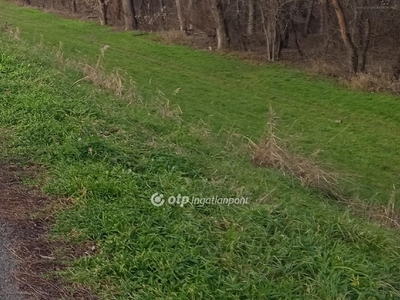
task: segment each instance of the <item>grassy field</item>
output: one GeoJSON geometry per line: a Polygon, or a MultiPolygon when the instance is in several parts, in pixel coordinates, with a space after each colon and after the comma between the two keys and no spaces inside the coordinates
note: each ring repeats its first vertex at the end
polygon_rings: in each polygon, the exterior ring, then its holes
{"type": "Polygon", "coordinates": [[[23,38],[35,44],[42,42],[57,48],[62,41],[65,53],[70,57],[85,58],[94,61],[99,56],[101,46],[109,45],[110,49],[106,53],[106,65],[109,69],[121,68],[136,80],[142,94],[147,98],[157,88],[161,89],[171,101],[182,108],[184,121],[193,123],[200,119],[208,123],[214,131],[235,129],[256,142],[264,132],[268,107],[272,105],[279,117],[278,126],[285,138],[290,137],[292,146],[308,154],[321,149],[319,159],[358,179],[346,188],[352,193],[359,194],[364,201],[388,202],[392,187],[400,182],[400,145],[397,141],[397,135],[400,124],[400,102],[397,97],[350,91],[326,81],[305,75],[298,71],[287,69],[276,65],[256,66],[230,58],[225,58],[203,51],[194,51],[185,47],[165,45],[155,42],[155,37],[150,35],[120,32],[94,24],[59,18],[57,16],[19,7],[0,1],[0,16],[1,20],[19,28],[23,38]],[[340,125],[334,123],[338,119],[344,120],[340,125]],[[181,92],[172,95],[178,87],[181,92]]]}
{"type": "Polygon", "coordinates": [[[316,192],[304,188],[296,181],[273,170],[253,167],[244,141],[230,134],[236,132],[258,141],[264,132],[268,107],[272,105],[279,116],[278,125],[282,137],[290,137],[293,148],[307,155],[321,148],[319,159],[341,171],[354,174],[353,186],[345,186],[349,193],[358,193],[366,201],[388,202],[392,186],[399,181],[399,146],[395,138],[399,127],[399,100],[393,96],[361,93],[347,90],[336,85],[277,65],[255,66],[228,57],[157,43],[154,36],[115,32],[95,24],[66,19],[0,2],[0,19],[19,27],[23,41],[19,42],[2,35],[0,42],[0,125],[6,138],[3,158],[43,164],[47,170],[44,190],[49,194],[70,199],[70,208],[58,213],[54,235],[76,243],[89,240],[97,244],[95,255],[79,259],[63,276],[88,285],[105,299],[400,299],[400,241],[397,232],[370,224],[335,205],[316,192]],[[103,45],[111,45],[104,60],[108,70],[119,67],[135,79],[142,102],[134,104],[84,82],[74,83],[85,75],[71,67],[61,64],[49,50],[49,46],[58,47],[61,40],[65,58],[95,62],[103,45]],[[249,205],[153,206],[149,198],[157,192],[167,195],[250,197],[249,205]],[[183,112],[180,117],[164,118],[159,108],[167,100],[156,92],[159,88],[174,105],[179,105],[183,112]]]}

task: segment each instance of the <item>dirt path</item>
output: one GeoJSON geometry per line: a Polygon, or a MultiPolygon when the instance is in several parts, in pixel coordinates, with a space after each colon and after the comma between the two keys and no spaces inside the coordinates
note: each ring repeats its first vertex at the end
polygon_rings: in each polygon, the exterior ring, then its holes
{"type": "Polygon", "coordinates": [[[47,285],[40,282],[40,274],[47,269],[51,270],[48,265],[42,268],[38,265],[42,254],[49,254],[49,249],[43,246],[43,241],[44,235],[46,231],[46,222],[43,222],[42,218],[32,218],[32,214],[38,212],[45,207],[49,200],[39,194],[38,190],[27,188],[21,184],[21,178],[26,176],[30,177],[34,172],[34,168],[21,168],[11,165],[0,165],[0,241],[2,246],[0,248],[0,299],[8,299],[12,300],[27,299],[51,299],[45,297],[46,293],[47,285]]]}
{"type": "MultiPolygon", "coordinates": [[[[53,202],[36,188],[29,188],[21,183],[21,179],[25,177],[33,178],[38,172],[36,166],[21,168],[14,165],[0,165],[0,300],[21,300],[30,299],[39,300],[72,299],[95,299],[88,291],[82,288],[68,284],[55,276],[53,272],[68,267],[60,263],[61,258],[55,256],[55,249],[68,249],[68,244],[50,242],[47,238],[48,233],[53,220],[50,207],[53,202]]],[[[67,255],[75,255],[70,251],[67,255]]]]}
{"type": "Polygon", "coordinates": [[[10,237],[13,231],[0,219],[0,299],[5,300],[19,300],[26,299],[25,293],[20,290],[18,283],[12,276],[13,273],[16,269],[17,262],[11,251],[12,245],[11,247],[10,237]]]}

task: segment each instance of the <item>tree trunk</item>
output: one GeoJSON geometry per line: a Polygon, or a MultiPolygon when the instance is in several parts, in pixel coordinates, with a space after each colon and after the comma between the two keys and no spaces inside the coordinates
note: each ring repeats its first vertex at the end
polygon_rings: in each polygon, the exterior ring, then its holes
{"type": "Polygon", "coordinates": [[[262,22],[264,34],[265,35],[267,51],[268,60],[271,60],[271,54],[270,39],[268,29],[266,25],[266,19],[264,13],[263,7],[259,3],[259,7],[260,9],[262,22]]]}
{"type": "Polygon", "coordinates": [[[357,50],[351,38],[348,28],[347,22],[344,14],[343,9],[339,1],[341,0],[332,0],[332,3],[336,13],[338,20],[342,39],[347,49],[349,57],[350,65],[350,71],[355,74],[358,70],[358,55],[357,50]]]}
{"type": "Polygon", "coordinates": [[[320,26],[319,31],[321,34],[325,34],[327,33],[328,23],[328,17],[327,0],[321,0],[320,5],[320,26]]]}
{"type": "Polygon", "coordinates": [[[361,1],[359,4],[359,1],[354,1],[353,7],[354,11],[354,17],[352,33],[352,38],[353,42],[356,47],[356,48],[361,49],[362,47],[363,41],[364,21],[364,10],[357,9],[358,6],[363,6],[365,5],[365,1],[361,1]]]}
{"type": "Polygon", "coordinates": [[[120,21],[122,18],[122,5],[121,0],[117,0],[116,16],[118,21],[120,21]]]}
{"type": "Polygon", "coordinates": [[[256,0],[249,0],[249,5],[248,20],[247,33],[248,37],[252,36],[254,32],[255,14],[255,5],[254,1],[256,0]]]}
{"type": "Polygon", "coordinates": [[[191,31],[193,31],[194,27],[193,26],[193,0],[188,0],[188,8],[189,26],[188,30],[191,31]]]}
{"type": "Polygon", "coordinates": [[[133,0],[122,0],[124,16],[125,26],[125,30],[137,30],[138,28],[138,23],[136,17],[134,5],[133,0]]]}
{"type": "Polygon", "coordinates": [[[72,11],[75,15],[77,12],[77,5],[76,0],[72,0],[72,11]]]}
{"type": "Polygon", "coordinates": [[[226,48],[229,42],[228,30],[226,24],[225,20],[223,7],[222,2],[222,0],[212,0],[212,10],[217,27],[216,29],[217,43],[217,48],[218,50],[222,50],[226,48]]]}
{"type": "Polygon", "coordinates": [[[307,13],[307,16],[303,33],[304,38],[305,37],[307,37],[309,32],[311,19],[312,17],[315,1],[316,0],[310,0],[310,2],[307,13]]]}
{"type": "Polygon", "coordinates": [[[175,0],[175,4],[176,4],[178,20],[179,20],[180,31],[183,32],[186,30],[185,21],[183,15],[182,7],[181,2],[181,0],[175,0]]]}
{"type": "Polygon", "coordinates": [[[400,77],[400,53],[399,55],[396,62],[395,63],[392,68],[393,74],[392,74],[394,78],[398,80],[400,77]]]}
{"type": "Polygon", "coordinates": [[[166,7],[164,1],[165,0],[160,0],[160,7],[161,23],[161,28],[164,30],[166,30],[166,21],[167,17],[166,12],[167,12],[166,7]]]}
{"type": "Polygon", "coordinates": [[[367,52],[369,48],[370,41],[371,27],[370,21],[371,20],[367,19],[364,26],[365,26],[364,33],[363,44],[359,57],[360,62],[359,63],[359,71],[364,73],[366,65],[366,60],[367,52]]]}
{"type": "Polygon", "coordinates": [[[295,41],[296,48],[301,58],[305,57],[304,56],[304,54],[298,41],[297,27],[293,19],[291,19],[291,24],[294,35],[294,43],[295,41]]]}
{"type": "Polygon", "coordinates": [[[101,25],[108,25],[107,12],[107,3],[106,5],[105,0],[98,0],[99,6],[100,17],[100,21],[101,25]]]}

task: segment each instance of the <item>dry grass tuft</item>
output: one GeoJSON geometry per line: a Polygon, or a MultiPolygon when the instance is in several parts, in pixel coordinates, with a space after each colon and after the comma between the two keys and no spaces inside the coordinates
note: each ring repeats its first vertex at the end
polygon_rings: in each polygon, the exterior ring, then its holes
{"type": "Polygon", "coordinates": [[[12,37],[16,40],[20,40],[21,39],[20,36],[20,31],[18,27],[16,27],[14,31],[11,31],[11,33],[12,37]]]}
{"type": "Polygon", "coordinates": [[[276,136],[275,114],[271,107],[267,128],[267,135],[259,144],[251,143],[254,150],[252,160],[254,164],[258,166],[269,167],[279,170],[300,180],[302,185],[316,190],[327,196],[337,199],[342,199],[343,197],[339,187],[338,174],[324,170],[316,163],[310,159],[291,153],[287,150],[283,141],[276,136]]]}
{"type": "Polygon", "coordinates": [[[166,96],[161,90],[157,90],[156,94],[155,95],[155,102],[156,110],[160,117],[164,119],[177,119],[181,120],[180,116],[182,115],[182,111],[180,107],[176,105],[171,106],[170,101],[166,96]]]}
{"type": "Polygon", "coordinates": [[[168,31],[163,31],[158,34],[161,40],[166,43],[176,45],[176,44],[181,45],[192,45],[193,43],[193,38],[195,37],[188,36],[183,32],[179,30],[170,30],[168,31]]]}
{"type": "Polygon", "coordinates": [[[387,206],[375,203],[368,203],[356,197],[352,198],[345,199],[343,202],[350,210],[362,216],[370,221],[373,221],[390,228],[400,228],[400,212],[396,209],[395,205],[396,195],[396,190],[394,185],[387,206]]]}
{"type": "Polygon", "coordinates": [[[392,78],[393,77],[388,74],[380,72],[378,73],[361,73],[354,76],[350,78],[347,84],[352,89],[361,90],[369,92],[389,92],[397,94],[400,94],[400,80],[396,80],[392,78]]]}
{"type": "MultiPolygon", "coordinates": [[[[387,206],[385,209],[385,214],[389,219],[394,220],[399,219],[397,218],[396,217],[396,211],[395,207],[396,199],[396,190],[395,185],[393,185],[393,189],[387,206]]],[[[400,227],[399,223],[396,224],[400,227]]]]}
{"type": "Polygon", "coordinates": [[[208,139],[211,133],[211,129],[209,125],[201,119],[197,122],[197,124],[190,126],[190,131],[192,135],[199,136],[203,138],[204,139],[208,139]]]}
{"type": "MultiPolygon", "coordinates": [[[[89,82],[98,87],[112,92],[116,96],[129,100],[129,104],[130,104],[141,99],[136,92],[136,82],[126,74],[122,75],[122,71],[119,69],[115,69],[111,72],[105,71],[104,62],[105,53],[110,47],[106,45],[99,49],[100,54],[95,65],[82,61],[73,61],[64,57],[63,44],[60,42],[58,47],[53,49],[53,54],[56,60],[61,63],[63,67],[70,67],[78,69],[85,75],[83,78],[79,79],[72,84],[71,88],[78,84],[80,82],[85,81],[89,82]]],[[[39,46],[40,48],[42,45],[42,41],[39,46]]]]}
{"type": "MultiPolygon", "coordinates": [[[[128,100],[130,104],[141,99],[136,92],[136,82],[126,74],[120,74],[123,72],[119,69],[115,69],[111,72],[106,72],[106,71],[103,65],[104,51],[106,51],[108,47],[104,47],[100,49],[101,53],[95,66],[85,62],[74,62],[75,67],[79,69],[79,70],[86,76],[74,82],[73,86],[82,81],[86,81],[91,83],[99,87],[113,92],[114,95],[118,97],[122,97],[128,100]]],[[[60,59],[63,59],[60,54],[60,59]]]]}
{"type": "Polygon", "coordinates": [[[248,156],[250,151],[253,149],[255,144],[246,136],[242,134],[236,132],[236,128],[232,128],[229,130],[222,128],[218,134],[218,136],[221,136],[221,139],[226,138],[225,147],[224,147],[227,152],[237,155],[244,156],[242,155],[248,156]]]}
{"type": "Polygon", "coordinates": [[[108,74],[105,73],[103,67],[98,64],[94,66],[86,63],[81,63],[79,67],[81,71],[85,74],[84,80],[85,80],[95,85],[105,89],[113,91],[116,96],[121,97],[125,90],[124,81],[124,77],[120,74],[120,70],[116,70],[108,74]]]}
{"type": "Polygon", "coordinates": [[[327,171],[320,167],[317,163],[310,159],[291,153],[286,149],[285,144],[275,133],[277,131],[275,123],[276,116],[271,107],[266,136],[258,145],[250,140],[250,145],[253,150],[253,163],[258,166],[274,168],[298,179],[303,186],[317,190],[325,196],[336,200],[352,212],[362,216],[367,219],[378,223],[384,226],[392,228],[400,228],[400,212],[395,208],[396,198],[396,191],[394,186],[389,200],[387,206],[375,203],[367,202],[357,197],[350,197],[346,195],[339,186],[339,178],[343,181],[338,173],[327,171]]]}
{"type": "Polygon", "coordinates": [[[12,27],[6,23],[0,26],[0,31],[4,32],[5,33],[11,38],[15,40],[20,41],[21,40],[20,35],[20,31],[18,27],[12,27]]]}
{"type": "MultiPolygon", "coordinates": [[[[63,52],[64,47],[62,42],[59,42],[59,46],[56,48],[54,48],[52,52],[55,57],[58,61],[60,61],[64,63],[68,62],[68,60],[64,59],[64,50],[63,52]]],[[[42,47],[44,46],[43,37],[41,37],[41,40],[39,45],[37,46],[42,47]]]]}
{"type": "Polygon", "coordinates": [[[323,75],[331,77],[340,77],[345,75],[346,73],[342,70],[346,70],[346,66],[343,66],[342,62],[335,61],[335,62],[324,60],[326,59],[315,59],[317,60],[312,60],[310,65],[308,66],[309,70],[312,74],[319,75],[323,75]]]}

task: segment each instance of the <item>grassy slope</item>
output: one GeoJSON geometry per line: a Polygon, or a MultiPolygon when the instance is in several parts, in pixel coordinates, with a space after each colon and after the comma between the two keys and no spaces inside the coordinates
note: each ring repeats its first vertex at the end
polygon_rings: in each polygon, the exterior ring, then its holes
{"type": "Polygon", "coordinates": [[[270,103],[280,118],[279,126],[283,136],[296,135],[292,145],[310,153],[321,148],[320,157],[324,162],[333,164],[340,170],[359,176],[356,182],[346,188],[350,191],[359,192],[363,199],[371,199],[387,203],[393,185],[399,184],[400,174],[400,145],[396,139],[400,121],[400,102],[397,97],[350,91],[328,82],[277,66],[253,66],[234,59],[224,58],[202,51],[194,51],[184,47],[163,45],[153,41],[154,36],[135,36],[131,33],[112,32],[111,28],[101,28],[95,24],[66,19],[0,2],[0,19],[20,28],[23,37],[36,43],[43,39],[46,44],[58,46],[59,42],[63,43],[66,54],[77,57],[86,57],[93,60],[98,56],[100,48],[106,44],[111,46],[106,55],[109,68],[122,68],[137,81],[144,94],[158,87],[183,109],[185,121],[201,119],[210,124],[214,130],[237,128],[237,132],[244,134],[256,141],[261,135],[265,127],[265,115],[270,103]],[[176,88],[182,88],[177,96],[171,95],[176,88]],[[345,121],[339,125],[334,123],[337,118],[345,121]]]}
{"type": "MultiPolygon", "coordinates": [[[[257,104],[256,97],[262,97],[261,88],[252,95],[238,89],[248,79],[236,83],[233,73],[222,75],[224,69],[239,68],[243,77],[260,83],[276,72],[276,84],[287,84],[284,75],[303,84],[311,80],[277,67],[263,69],[197,52],[197,64],[192,60],[193,68],[188,68],[189,62],[170,66],[148,74],[158,63],[144,64],[137,58],[138,81],[147,102],[156,84],[168,92],[180,86],[182,90],[174,100],[183,107],[184,122],[160,119],[154,111],[125,103],[87,85],[70,86],[83,75],[72,70],[55,68],[45,50],[24,50],[23,44],[15,44],[2,38],[0,62],[0,91],[10,91],[1,95],[0,125],[8,130],[11,146],[7,155],[34,160],[49,166],[47,192],[71,198],[75,205],[58,216],[57,232],[71,239],[92,239],[98,243],[99,251],[96,256],[80,260],[69,274],[76,280],[90,284],[107,299],[203,298],[208,299],[275,299],[398,298],[400,277],[399,239],[395,234],[363,222],[325,203],[321,197],[306,190],[271,170],[255,169],[241,152],[226,150],[225,143],[216,133],[220,127],[230,128],[234,124],[243,132],[253,137],[261,134],[263,125],[266,100],[257,104]],[[211,195],[234,195],[239,193],[244,186],[244,194],[253,197],[249,207],[153,207],[149,201],[150,195],[158,191],[166,194],[211,195]],[[198,135],[189,136],[192,120],[201,117],[212,124],[213,131],[208,139],[198,135]],[[235,119],[235,105],[241,107],[250,106],[247,117],[235,119]],[[215,84],[204,70],[216,68],[215,84]],[[222,117],[206,118],[220,110],[222,117]],[[257,202],[267,194],[269,198],[264,204],[257,202]],[[219,108],[231,98],[233,105],[219,108]],[[147,85],[149,76],[153,77],[152,85],[147,85]]],[[[142,37],[134,37],[138,53],[143,46],[143,54],[154,48],[154,58],[163,52],[173,60],[173,53],[187,53],[186,60],[190,61],[189,50],[155,44],[142,37]]],[[[296,117],[297,110],[279,102],[275,104],[283,110],[281,122],[288,124],[297,118],[296,130],[312,130],[310,119],[296,117]]],[[[291,90],[294,98],[313,93],[312,89],[325,87],[332,94],[372,97],[368,95],[338,90],[328,83],[318,82],[306,91],[291,90]]],[[[325,135],[330,136],[339,129],[326,121],[326,126],[313,140],[300,141],[303,146],[308,144],[310,151],[325,135]]],[[[55,17],[23,11],[14,18],[23,18],[28,24],[26,14],[54,20],[54,24],[35,22],[35,26],[58,27],[55,17]]],[[[309,100],[306,96],[304,102],[298,104],[305,114],[319,109],[318,119],[325,111],[322,104],[306,105],[309,100]]],[[[268,86],[266,97],[289,97],[289,90],[268,86]]],[[[97,27],[72,21],[59,20],[60,27],[67,23],[98,34],[97,27]]],[[[5,6],[1,13],[10,15],[15,7],[5,6]]],[[[390,97],[377,96],[382,103],[392,101],[390,97]]],[[[116,40],[121,34],[107,34],[103,36],[116,40]]],[[[373,109],[362,109],[366,120],[373,109]]],[[[394,118],[381,126],[394,126],[394,118]]],[[[125,34],[128,41],[132,36],[125,34]]]]}

